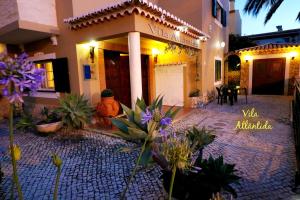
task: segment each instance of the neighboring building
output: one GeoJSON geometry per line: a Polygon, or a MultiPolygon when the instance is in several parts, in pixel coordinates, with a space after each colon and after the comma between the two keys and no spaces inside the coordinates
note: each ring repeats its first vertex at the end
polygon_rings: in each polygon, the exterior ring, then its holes
{"type": "Polygon", "coordinates": [[[235,0],[230,0],[230,4],[229,19],[229,34],[232,34],[241,36],[242,32],[242,21],[241,16],[239,10],[236,10],[235,7],[235,0]]]}
{"type": "Polygon", "coordinates": [[[103,89],[110,88],[114,90],[116,98],[127,105],[132,105],[137,97],[143,96],[148,102],[161,93],[165,96],[166,105],[190,106],[188,94],[195,89],[200,89],[205,99],[214,90],[216,85],[222,84],[224,80],[224,56],[228,48],[228,39],[229,29],[227,25],[229,9],[229,0],[192,0],[188,1],[176,0],[121,0],[103,0],[99,1],[89,0],[2,0],[0,6],[0,42],[7,44],[7,53],[15,53],[17,48],[30,54],[30,59],[36,63],[38,67],[45,68],[47,73],[45,83],[41,89],[35,96],[35,102],[55,104],[60,93],[69,92],[84,94],[95,104],[100,100],[100,94],[103,89]]]}
{"type": "Polygon", "coordinates": [[[261,45],[273,43],[273,44],[292,43],[300,43],[300,29],[283,30],[282,27],[283,26],[277,26],[278,31],[277,32],[261,33],[263,34],[248,35],[247,37],[257,44],[257,45],[261,45]]]}
{"type": "Polygon", "coordinates": [[[300,43],[296,44],[292,44],[269,44],[263,45],[237,50],[236,53],[240,56],[241,60],[241,71],[240,86],[248,88],[249,94],[276,95],[289,95],[293,94],[294,81],[296,77],[300,77],[300,43]]]}

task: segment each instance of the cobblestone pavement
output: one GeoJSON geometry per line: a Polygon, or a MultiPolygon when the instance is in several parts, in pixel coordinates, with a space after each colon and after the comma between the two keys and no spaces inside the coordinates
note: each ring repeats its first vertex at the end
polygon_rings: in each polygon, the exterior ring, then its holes
{"type": "Polygon", "coordinates": [[[243,95],[237,104],[231,105],[219,105],[215,102],[210,104],[204,109],[196,111],[183,121],[175,124],[175,129],[180,130],[194,125],[199,126],[205,126],[212,129],[215,129],[217,137],[215,141],[204,149],[204,157],[208,157],[210,154],[214,156],[223,155],[225,162],[236,164],[239,174],[242,178],[241,185],[235,185],[238,195],[238,199],[244,200],[251,199],[256,200],[267,199],[278,199],[286,200],[291,199],[293,194],[291,191],[295,170],[295,152],[292,131],[289,121],[290,106],[289,105],[290,98],[282,96],[267,97],[265,96],[250,96],[248,100],[248,104],[245,104],[243,95]],[[253,131],[235,130],[238,120],[246,120],[243,116],[242,110],[252,109],[256,109],[259,116],[253,119],[255,121],[261,120],[262,121],[268,120],[273,127],[271,131],[267,130],[261,131],[253,131]]]}
{"type": "MultiPolygon", "coordinates": [[[[217,139],[204,150],[204,156],[208,157],[210,153],[214,156],[223,155],[226,162],[236,164],[239,174],[242,178],[241,185],[234,185],[238,193],[238,199],[291,199],[292,195],[291,188],[293,184],[293,180],[295,165],[295,158],[291,127],[289,123],[289,97],[276,97],[250,96],[248,104],[244,103],[243,97],[239,98],[239,103],[233,106],[225,105],[217,105],[215,101],[203,109],[194,111],[184,119],[179,121],[172,127],[176,130],[181,130],[194,126],[204,126],[216,130],[217,139]],[[268,120],[273,127],[272,131],[243,131],[235,130],[236,122],[243,119],[242,109],[254,108],[258,111],[259,116],[256,120],[268,120]]],[[[117,199],[125,184],[124,176],[129,176],[138,152],[128,153],[117,151],[120,147],[133,145],[122,140],[84,131],[81,138],[63,140],[56,137],[45,137],[37,136],[31,133],[17,133],[15,139],[22,149],[22,159],[18,163],[21,182],[26,199],[35,200],[52,198],[55,174],[55,169],[51,163],[51,153],[56,152],[62,157],[64,161],[59,194],[59,199],[67,200],[80,199],[117,199]]],[[[166,195],[159,179],[160,173],[157,167],[144,172],[140,172],[128,192],[128,199],[164,199],[166,195]]],[[[5,174],[5,178],[0,193],[0,199],[9,199],[11,169],[9,157],[5,154],[1,159],[2,167],[5,174]]],[[[0,147],[7,148],[8,144],[7,130],[3,124],[0,128],[0,147]]]]}

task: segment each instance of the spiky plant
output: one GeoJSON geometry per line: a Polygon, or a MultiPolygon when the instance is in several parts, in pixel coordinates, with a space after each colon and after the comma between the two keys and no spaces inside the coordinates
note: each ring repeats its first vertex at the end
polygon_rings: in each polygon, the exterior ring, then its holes
{"type": "Polygon", "coordinates": [[[62,120],[63,122],[68,128],[73,129],[79,129],[84,127],[84,125],[90,122],[92,115],[93,117],[94,110],[90,105],[87,99],[85,99],[84,95],[71,94],[67,94],[64,98],[59,99],[60,104],[59,108],[57,110],[62,116],[62,120]]]}
{"type": "Polygon", "coordinates": [[[188,129],[186,134],[188,139],[189,139],[192,151],[196,151],[200,149],[213,142],[215,138],[215,135],[213,135],[213,131],[211,130],[209,130],[204,127],[203,127],[200,129],[196,127],[193,127],[193,128],[189,130],[188,129]]]}

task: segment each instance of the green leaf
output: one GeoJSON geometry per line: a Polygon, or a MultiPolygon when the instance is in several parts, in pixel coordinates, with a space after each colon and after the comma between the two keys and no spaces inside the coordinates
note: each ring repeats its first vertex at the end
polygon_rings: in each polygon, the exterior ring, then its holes
{"type": "Polygon", "coordinates": [[[142,130],[134,128],[128,127],[128,133],[135,139],[145,139],[147,137],[147,133],[142,130]]]}
{"type": "Polygon", "coordinates": [[[149,145],[147,145],[143,153],[141,158],[140,165],[148,165],[152,160],[152,153],[151,146],[149,145]]]}
{"type": "Polygon", "coordinates": [[[112,118],[111,120],[112,124],[118,128],[123,132],[128,133],[128,126],[125,124],[127,123],[125,123],[121,120],[120,119],[112,118]]]}

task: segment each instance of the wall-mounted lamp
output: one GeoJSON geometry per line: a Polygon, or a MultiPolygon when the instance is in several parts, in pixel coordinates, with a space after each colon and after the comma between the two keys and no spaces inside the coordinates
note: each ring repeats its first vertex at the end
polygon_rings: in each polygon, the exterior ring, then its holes
{"type": "Polygon", "coordinates": [[[158,61],[158,56],[160,53],[160,51],[156,48],[152,48],[152,54],[154,57],[154,63],[157,63],[158,61]]]}
{"type": "Polygon", "coordinates": [[[292,60],[296,59],[295,58],[296,56],[297,58],[298,54],[297,52],[290,52],[289,55],[292,60]]]}
{"type": "Polygon", "coordinates": [[[225,46],[225,42],[223,40],[220,44],[221,48],[224,48],[225,46]]]}
{"type": "Polygon", "coordinates": [[[96,41],[93,40],[89,42],[90,54],[90,58],[92,63],[94,63],[95,54],[94,50],[96,49],[94,48],[98,46],[96,45],[98,45],[96,41]]]}
{"type": "Polygon", "coordinates": [[[250,60],[252,60],[252,56],[248,55],[247,55],[244,57],[247,64],[249,61],[250,60]]]}

